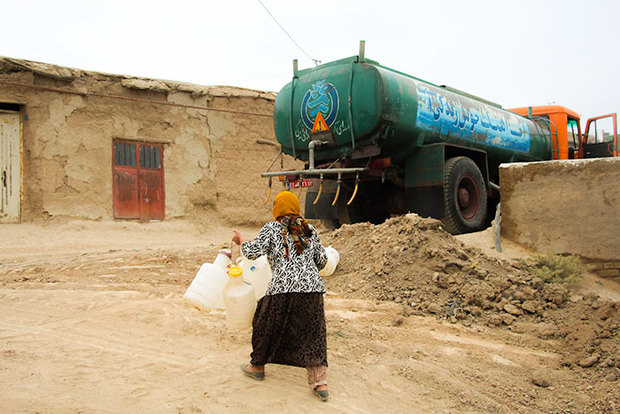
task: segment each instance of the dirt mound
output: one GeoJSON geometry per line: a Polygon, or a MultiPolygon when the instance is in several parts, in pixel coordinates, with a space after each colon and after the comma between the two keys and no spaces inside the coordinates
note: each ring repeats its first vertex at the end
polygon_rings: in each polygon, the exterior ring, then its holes
{"type": "Polygon", "coordinates": [[[328,289],[353,297],[395,302],[402,305],[404,317],[411,314],[432,314],[466,326],[481,324],[506,328],[518,333],[529,332],[562,352],[564,365],[585,368],[595,367],[603,375],[618,378],[620,370],[620,338],[617,332],[620,325],[620,303],[604,301],[596,294],[579,295],[560,284],[547,283],[529,272],[525,263],[492,258],[479,249],[468,247],[444,230],[440,222],[411,215],[391,219],[380,225],[363,223],[346,226],[321,236],[323,244],[335,247],[340,253],[341,260],[335,274],[326,280],[328,289]]]}

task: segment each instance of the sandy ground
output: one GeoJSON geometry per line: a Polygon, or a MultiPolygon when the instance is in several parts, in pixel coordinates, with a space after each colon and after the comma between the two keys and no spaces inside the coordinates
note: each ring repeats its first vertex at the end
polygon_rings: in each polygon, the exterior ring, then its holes
{"type": "MultiPolygon", "coordinates": [[[[102,223],[73,221],[57,225],[0,225],[0,413],[223,413],[327,412],[332,413],[461,413],[618,412],[619,407],[609,398],[611,380],[597,379],[583,371],[563,367],[553,341],[522,337],[526,335],[476,324],[468,327],[428,316],[401,316],[401,307],[395,303],[353,299],[330,290],[326,296],[330,401],[324,404],[310,394],[303,369],[268,365],[266,381],[260,383],[240,375],[239,364],[249,359],[251,332],[228,329],[223,312],[202,313],[185,305],[182,296],[201,264],[214,260],[217,250],[230,244],[230,229],[213,224],[211,229],[180,221],[144,224],[127,222],[102,223]]],[[[497,255],[489,231],[461,237],[462,241],[497,255]]],[[[619,289],[611,282],[589,279],[583,289],[597,289],[609,299],[617,300],[619,289]]],[[[526,252],[505,242],[503,256],[522,257],[526,252]]],[[[257,229],[242,229],[251,237],[257,229]]]]}

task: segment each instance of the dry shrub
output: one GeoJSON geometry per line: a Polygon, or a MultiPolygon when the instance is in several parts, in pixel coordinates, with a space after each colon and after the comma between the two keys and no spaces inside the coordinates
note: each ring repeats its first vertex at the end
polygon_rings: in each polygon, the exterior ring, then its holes
{"type": "Polygon", "coordinates": [[[559,283],[565,285],[572,285],[578,282],[586,272],[590,270],[588,266],[583,263],[578,257],[572,256],[551,255],[537,256],[528,261],[528,266],[531,273],[549,283],[559,283]]]}

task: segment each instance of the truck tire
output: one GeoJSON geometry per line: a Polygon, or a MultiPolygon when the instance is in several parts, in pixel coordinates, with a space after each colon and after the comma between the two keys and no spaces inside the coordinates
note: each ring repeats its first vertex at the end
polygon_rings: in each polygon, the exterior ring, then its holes
{"type": "Polygon", "coordinates": [[[476,164],[469,158],[461,156],[448,159],[444,166],[444,180],[443,184],[444,204],[444,216],[441,220],[449,233],[456,234],[471,232],[481,230],[486,223],[487,206],[486,186],[482,175],[476,164]]]}

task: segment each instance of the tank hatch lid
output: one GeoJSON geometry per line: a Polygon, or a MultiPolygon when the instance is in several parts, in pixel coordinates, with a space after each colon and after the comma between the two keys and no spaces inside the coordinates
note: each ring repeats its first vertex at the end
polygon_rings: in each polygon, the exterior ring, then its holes
{"type": "Polygon", "coordinates": [[[360,63],[364,63],[376,65],[380,65],[376,61],[365,58],[361,62],[358,55],[353,56],[325,63],[312,67],[304,69],[301,69],[296,72],[297,74],[301,75],[308,72],[313,72],[319,69],[327,68],[328,67],[346,64],[360,63]]]}
{"type": "Polygon", "coordinates": [[[502,108],[502,106],[501,105],[485,99],[479,97],[460,90],[449,86],[447,85],[439,85],[439,88],[440,87],[447,90],[467,97],[473,99],[480,101],[484,103],[498,108],[502,108]]]}

